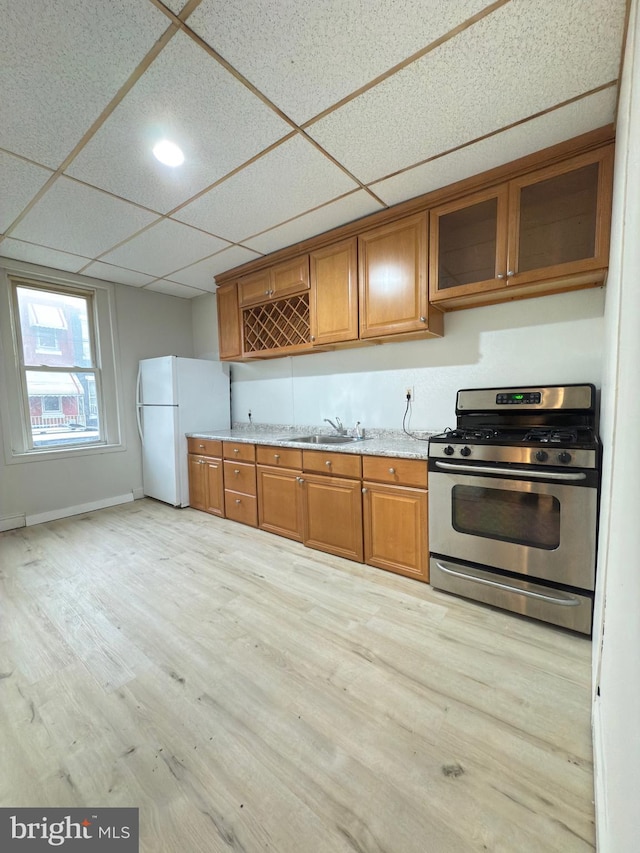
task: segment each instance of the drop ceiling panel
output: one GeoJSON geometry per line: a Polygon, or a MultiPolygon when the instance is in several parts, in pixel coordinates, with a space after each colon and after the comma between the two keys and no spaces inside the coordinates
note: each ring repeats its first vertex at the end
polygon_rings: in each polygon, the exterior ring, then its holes
{"type": "Polygon", "coordinates": [[[204,291],[166,280],[158,280],[144,289],[182,298],[194,298],[202,295],[204,291]]]}
{"type": "Polygon", "coordinates": [[[141,287],[153,281],[155,277],[130,270],[109,264],[97,261],[90,264],[87,268],[83,270],[83,274],[96,278],[137,287],[141,287]]]}
{"type": "Polygon", "coordinates": [[[506,163],[581,134],[613,122],[616,103],[616,87],[611,87],[489,137],[372,185],[371,189],[389,205],[394,205],[413,196],[423,194],[506,163]]]}
{"type": "Polygon", "coordinates": [[[217,234],[233,242],[242,242],[249,237],[307,211],[355,188],[355,182],[301,136],[297,135],[210,191],[175,214],[175,218],[217,234]]]}
{"type": "Polygon", "coordinates": [[[372,0],[324,0],[318,3],[301,3],[297,0],[278,0],[277,4],[256,0],[233,2],[226,0],[204,0],[188,19],[188,25],[216,49],[293,120],[302,123],[332,105],[424,47],[488,5],[487,0],[432,0],[427,4],[421,0],[372,0]]]}
{"type": "Polygon", "coordinates": [[[5,238],[0,244],[0,256],[10,258],[70,272],[77,272],[88,263],[89,258],[67,253],[11,238],[5,238]]]}
{"type": "Polygon", "coordinates": [[[219,273],[256,259],[260,254],[240,246],[233,246],[209,258],[171,274],[171,281],[203,289],[215,293],[215,286],[214,277],[219,273]]]}
{"type": "Polygon", "coordinates": [[[67,170],[69,174],[163,213],[179,205],[291,131],[291,127],[185,34],[177,33],[67,170]],[[155,143],[166,138],[179,145],[185,156],[185,164],[175,169],[157,162],[151,152],[155,143]]]}
{"type": "Polygon", "coordinates": [[[363,189],[357,191],[266,232],[250,240],[245,241],[245,245],[266,254],[309,238],[382,209],[384,207],[363,189]]]}
{"type": "Polygon", "coordinates": [[[366,184],[462,144],[607,83],[618,76],[625,5],[624,0],[591,0],[586,14],[583,0],[565,0],[561,3],[531,3],[526,0],[513,0],[390,78],[310,127],[307,132],[366,184]]]}
{"type": "Polygon", "coordinates": [[[12,233],[14,237],[92,258],[146,226],[156,218],[155,214],[67,178],[61,176],[29,212],[12,233]]]}
{"type": "Polygon", "coordinates": [[[2,14],[0,30],[0,53],[3,58],[3,82],[0,88],[0,146],[51,167],[57,168],[106,106],[169,24],[168,18],[149,2],[132,3],[128,0],[65,0],[64,4],[50,0],[31,0],[27,2],[12,2],[2,14]]]}
{"type": "Polygon", "coordinates": [[[0,151],[0,185],[2,189],[0,193],[0,233],[5,231],[49,178],[52,172],[44,168],[27,162],[21,159],[0,151]]]}
{"type": "Polygon", "coordinates": [[[152,274],[161,277],[222,249],[229,244],[224,241],[178,222],[164,219],[121,246],[105,254],[101,260],[131,269],[152,274]]]}

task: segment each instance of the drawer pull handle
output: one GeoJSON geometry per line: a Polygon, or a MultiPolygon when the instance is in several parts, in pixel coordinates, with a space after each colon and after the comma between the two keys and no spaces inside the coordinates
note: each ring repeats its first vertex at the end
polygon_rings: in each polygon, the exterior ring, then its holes
{"type": "Polygon", "coordinates": [[[237,476],[240,474],[240,470],[238,469],[234,469],[234,475],[237,476]]]}
{"type": "Polygon", "coordinates": [[[199,448],[204,449],[205,447],[205,445],[203,444],[199,444],[199,448]]]}
{"type": "Polygon", "coordinates": [[[280,458],[280,454],[276,454],[278,453],[274,454],[274,459],[277,460],[280,458]]]}
{"type": "Polygon", "coordinates": [[[388,470],[390,475],[391,473],[392,475],[396,473],[395,468],[391,467],[388,470]]]}
{"type": "Polygon", "coordinates": [[[238,454],[239,453],[239,449],[238,448],[234,448],[233,450],[234,454],[238,454]]]}
{"type": "Polygon", "coordinates": [[[332,463],[330,460],[326,460],[328,461],[325,461],[325,466],[330,467],[332,463]]]}

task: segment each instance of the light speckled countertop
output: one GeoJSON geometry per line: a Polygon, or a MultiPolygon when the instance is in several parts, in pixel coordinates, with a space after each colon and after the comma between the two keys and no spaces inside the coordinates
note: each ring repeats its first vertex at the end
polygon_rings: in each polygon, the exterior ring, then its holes
{"type": "Polygon", "coordinates": [[[331,431],[316,427],[295,427],[270,424],[236,425],[231,429],[194,432],[188,433],[188,437],[219,440],[229,440],[237,442],[264,445],[275,445],[300,449],[367,455],[386,456],[414,459],[428,459],[428,437],[436,432],[416,432],[416,438],[412,438],[400,431],[384,430],[373,430],[365,433],[365,439],[341,444],[310,444],[293,441],[294,437],[321,433],[331,435],[331,431]]]}

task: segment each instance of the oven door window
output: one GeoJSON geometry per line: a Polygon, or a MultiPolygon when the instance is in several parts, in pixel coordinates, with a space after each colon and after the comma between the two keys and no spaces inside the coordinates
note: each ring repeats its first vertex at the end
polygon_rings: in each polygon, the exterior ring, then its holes
{"type": "Polygon", "coordinates": [[[454,529],[458,532],[540,549],[553,550],[560,546],[560,503],[555,496],[475,486],[455,485],[452,490],[452,522],[454,529]]]}

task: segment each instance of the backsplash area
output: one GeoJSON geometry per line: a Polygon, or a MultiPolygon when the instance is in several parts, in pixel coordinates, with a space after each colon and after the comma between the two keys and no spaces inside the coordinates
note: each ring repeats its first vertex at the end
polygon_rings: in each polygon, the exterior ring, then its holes
{"type": "MultiPolygon", "coordinates": [[[[447,313],[445,319],[445,336],[441,339],[395,343],[232,365],[232,420],[235,424],[248,423],[250,411],[253,424],[319,425],[338,416],[349,430],[358,420],[365,429],[401,430],[404,424],[411,432],[438,432],[454,424],[455,395],[458,388],[591,382],[599,388],[602,374],[604,289],[598,288],[447,313]],[[406,390],[412,388],[413,399],[406,417],[406,390]]],[[[211,340],[205,336],[203,324],[196,325],[195,351],[202,357],[211,352],[211,340]]],[[[214,299],[213,295],[194,300],[194,315],[212,307],[198,303],[214,299]]]]}

